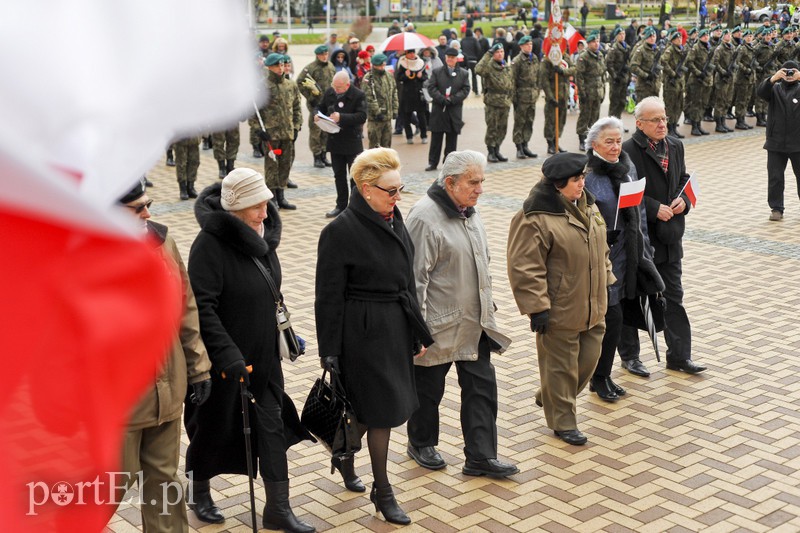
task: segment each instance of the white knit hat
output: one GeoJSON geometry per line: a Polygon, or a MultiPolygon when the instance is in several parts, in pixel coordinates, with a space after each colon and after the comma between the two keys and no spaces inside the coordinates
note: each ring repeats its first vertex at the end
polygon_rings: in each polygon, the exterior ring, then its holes
{"type": "Polygon", "coordinates": [[[266,185],[264,177],[257,171],[247,168],[237,168],[230,172],[222,181],[221,198],[221,204],[224,210],[229,211],[236,211],[250,207],[273,198],[273,194],[266,185]]]}

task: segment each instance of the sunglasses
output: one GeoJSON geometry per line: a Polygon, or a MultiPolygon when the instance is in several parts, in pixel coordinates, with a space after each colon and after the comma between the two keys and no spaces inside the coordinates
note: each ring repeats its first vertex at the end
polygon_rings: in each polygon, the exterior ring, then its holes
{"type": "Polygon", "coordinates": [[[145,209],[149,210],[153,203],[152,199],[143,204],[132,206],[133,205],[128,205],[124,206],[132,210],[137,214],[141,214],[145,209]]]}
{"type": "Polygon", "coordinates": [[[402,185],[398,187],[389,189],[386,189],[378,185],[373,186],[387,193],[390,197],[394,197],[398,194],[404,191],[405,185],[402,185]]]}

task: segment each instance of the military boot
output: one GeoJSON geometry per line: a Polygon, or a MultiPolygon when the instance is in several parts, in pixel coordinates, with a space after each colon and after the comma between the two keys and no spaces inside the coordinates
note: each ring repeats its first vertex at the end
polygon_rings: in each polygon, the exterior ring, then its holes
{"type": "Polygon", "coordinates": [[[698,122],[692,121],[692,125],[691,134],[693,136],[702,136],[703,134],[700,129],[700,122],[698,122]]]}
{"type": "Polygon", "coordinates": [[[175,166],[174,155],[174,154],[173,150],[169,149],[166,152],[166,166],[173,167],[175,166]]]}
{"type": "Polygon", "coordinates": [[[523,143],[523,151],[525,155],[529,158],[537,158],[538,154],[534,153],[528,148],[528,144],[527,143],[523,143]]]}
{"type": "Polygon", "coordinates": [[[224,160],[217,160],[219,172],[217,176],[221,179],[225,178],[227,174],[226,168],[226,164],[224,160]]]}
{"type": "Polygon", "coordinates": [[[226,160],[226,173],[228,173],[232,172],[235,168],[235,159],[228,159],[230,160],[226,160]]]}
{"type": "Polygon", "coordinates": [[[287,181],[287,188],[293,189],[297,189],[298,187],[298,186],[295,182],[294,183],[290,177],[287,181]]]}
{"type": "Polygon", "coordinates": [[[547,154],[554,154],[556,153],[554,141],[547,140],[547,154]]]}
{"type": "Polygon", "coordinates": [[[699,120],[696,124],[699,131],[700,131],[701,135],[710,135],[710,132],[707,131],[702,128],[702,124],[699,120]]]}
{"type": "Polygon", "coordinates": [[[203,138],[202,145],[202,149],[204,150],[208,150],[212,149],[212,141],[211,136],[206,136],[204,137],[203,138]]]}
{"type": "Polygon", "coordinates": [[[198,197],[198,193],[195,189],[194,182],[188,182],[187,185],[187,191],[188,197],[194,199],[198,197]]]}
{"type": "Polygon", "coordinates": [[[668,134],[672,135],[674,138],[681,139],[685,138],[685,136],[683,135],[677,130],[678,126],[677,124],[671,124],[673,125],[667,127],[672,129],[671,130],[668,134]]]}
{"type": "Polygon", "coordinates": [[[495,163],[499,162],[499,160],[496,155],[495,152],[495,148],[491,146],[488,146],[487,149],[488,152],[487,161],[491,163],[495,163]]]}
{"type": "Polygon", "coordinates": [[[325,167],[331,167],[332,163],[327,159],[327,152],[323,152],[319,155],[325,167]]]}
{"type": "Polygon", "coordinates": [[[586,135],[579,135],[579,151],[583,152],[586,151],[586,146],[585,142],[586,138],[586,135]]]}
{"type": "Polygon", "coordinates": [[[724,133],[728,133],[729,131],[727,127],[725,126],[724,121],[724,117],[717,117],[715,121],[716,123],[715,132],[724,133]]]}
{"type": "Polygon", "coordinates": [[[499,151],[499,146],[495,146],[497,147],[494,147],[494,153],[497,159],[501,162],[507,162],[508,160],[507,158],[502,155],[499,151]]]}
{"type": "Polygon", "coordinates": [[[186,182],[179,182],[179,188],[180,200],[184,201],[189,199],[188,191],[186,182]]]}
{"type": "Polygon", "coordinates": [[[523,144],[517,142],[516,146],[517,150],[516,157],[518,159],[526,159],[527,157],[523,149],[523,144]]]}
{"type": "Polygon", "coordinates": [[[321,154],[314,154],[314,167],[317,168],[325,168],[325,165],[322,158],[324,156],[321,154]]]}
{"type": "Polygon", "coordinates": [[[737,117],[736,122],[734,128],[738,130],[748,130],[752,128],[748,125],[747,125],[744,119],[744,117],[737,117]]]}
{"type": "Polygon", "coordinates": [[[756,116],[757,120],[756,122],[756,126],[761,127],[766,127],[767,124],[766,119],[766,114],[764,113],[757,113],[756,116]]]}
{"type": "Polygon", "coordinates": [[[253,157],[256,158],[263,158],[264,156],[263,150],[261,146],[259,145],[253,145],[253,157]]]}
{"type": "Polygon", "coordinates": [[[281,188],[276,188],[274,192],[277,203],[277,205],[280,209],[293,210],[297,209],[296,205],[290,204],[285,198],[285,190],[281,188]]]}

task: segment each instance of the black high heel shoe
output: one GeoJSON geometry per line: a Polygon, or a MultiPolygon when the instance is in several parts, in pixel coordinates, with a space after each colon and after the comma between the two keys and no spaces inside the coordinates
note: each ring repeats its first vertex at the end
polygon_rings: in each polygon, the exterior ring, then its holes
{"type": "Polygon", "coordinates": [[[345,487],[350,491],[363,493],[366,489],[362,481],[356,474],[354,470],[354,457],[350,457],[341,459],[334,457],[331,460],[332,471],[334,469],[338,470],[342,476],[345,487]]]}
{"type": "Polygon", "coordinates": [[[370,496],[370,499],[375,506],[376,512],[380,511],[387,522],[403,525],[411,524],[411,520],[398,505],[394,496],[392,486],[380,487],[373,485],[370,496]]]}

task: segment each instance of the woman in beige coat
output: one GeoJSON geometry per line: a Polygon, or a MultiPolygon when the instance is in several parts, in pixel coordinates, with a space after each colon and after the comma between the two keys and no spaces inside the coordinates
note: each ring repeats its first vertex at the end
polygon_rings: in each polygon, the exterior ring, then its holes
{"type": "Polygon", "coordinates": [[[508,270],[510,283],[520,312],[530,316],[532,331],[536,332],[541,388],[536,394],[536,404],[543,406],[548,427],[565,442],[575,445],[586,444],[587,438],[577,429],[576,398],[590,380],[600,354],[605,327],[604,318],[607,306],[607,287],[615,281],[608,256],[605,224],[591,194],[584,190],[586,155],[570,153],[560,153],[549,158],[542,166],[543,179],[534,186],[520,211],[512,218],[508,242],[508,270]]]}

